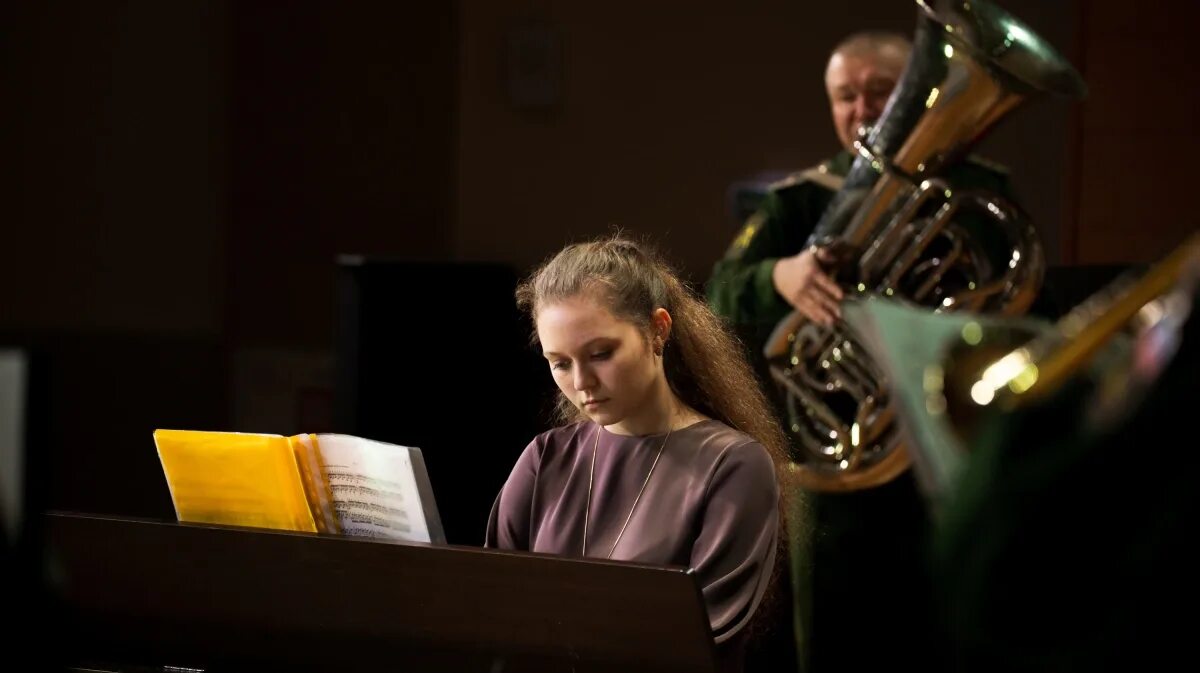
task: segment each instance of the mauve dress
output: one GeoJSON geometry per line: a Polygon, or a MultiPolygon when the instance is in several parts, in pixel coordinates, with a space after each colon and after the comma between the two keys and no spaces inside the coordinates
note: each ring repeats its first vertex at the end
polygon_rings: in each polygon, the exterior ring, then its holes
{"type": "MultiPolygon", "coordinates": [[[[716,644],[738,639],[764,594],[775,558],[779,522],[778,507],[779,494],[773,462],[762,444],[717,420],[705,420],[672,432],[663,454],[611,559],[692,568],[699,581],[716,644]]],[[[524,450],[493,505],[487,529],[485,547],[581,557],[589,476],[594,444],[598,437],[586,556],[606,559],[667,434],[628,436],[614,434],[589,421],[553,429],[536,437],[524,450]]]]}

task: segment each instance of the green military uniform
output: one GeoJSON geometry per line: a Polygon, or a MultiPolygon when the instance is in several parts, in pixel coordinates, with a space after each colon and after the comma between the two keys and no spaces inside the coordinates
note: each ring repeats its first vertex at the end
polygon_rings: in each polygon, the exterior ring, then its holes
{"type": "MultiPolygon", "coordinates": [[[[792,587],[796,598],[795,626],[798,655],[806,670],[821,673],[832,670],[856,670],[909,663],[924,669],[928,648],[933,648],[933,608],[927,575],[926,543],[930,519],[910,471],[880,488],[844,494],[800,494],[796,504],[806,509],[804,529],[793,519],[789,537],[792,587]]],[[[774,404],[782,402],[767,376],[762,346],[776,325],[794,309],[775,290],[772,275],[776,261],[800,252],[852,165],[853,156],[845,150],[826,162],[774,185],[716,265],[705,289],[713,311],[725,318],[749,349],[748,355],[774,404]]],[[[974,159],[959,164],[948,177],[954,186],[986,189],[1012,200],[1006,172],[974,159]]],[[[989,259],[1006,260],[1010,253],[1004,240],[981,222],[965,216],[962,225],[977,238],[989,259]]]]}
{"type": "MultiPolygon", "coordinates": [[[[723,259],[716,264],[706,289],[712,308],[738,328],[763,336],[751,343],[762,343],[775,325],[793,309],[774,289],[772,273],[776,260],[799,253],[851,167],[853,156],[845,150],[818,166],[799,173],[772,186],[757,212],[749,219],[735,238],[723,259]]],[[[986,189],[1013,201],[1007,171],[977,158],[959,164],[950,175],[951,182],[957,186],[986,189]]],[[[1006,260],[1009,252],[1004,241],[993,228],[971,217],[963,219],[963,224],[972,235],[979,238],[989,257],[1000,255],[1006,260]]]]}

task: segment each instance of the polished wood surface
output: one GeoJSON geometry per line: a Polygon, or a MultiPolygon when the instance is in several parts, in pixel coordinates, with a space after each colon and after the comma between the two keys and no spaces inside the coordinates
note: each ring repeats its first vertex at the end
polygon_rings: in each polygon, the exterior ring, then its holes
{"type": "Polygon", "coordinates": [[[54,513],[46,518],[47,557],[56,579],[52,588],[68,631],[67,663],[80,667],[173,666],[217,671],[264,670],[314,671],[397,670],[450,671],[705,671],[713,668],[713,646],[697,583],[686,570],[459,547],[391,543],[339,537],[54,513]]]}

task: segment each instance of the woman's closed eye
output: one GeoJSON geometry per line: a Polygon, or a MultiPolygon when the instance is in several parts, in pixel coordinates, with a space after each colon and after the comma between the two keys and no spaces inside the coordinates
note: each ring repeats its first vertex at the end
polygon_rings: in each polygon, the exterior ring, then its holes
{"type": "MultiPolygon", "coordinates": [[[[568,359],[550,360],[550,369],[557,371],[565,371],[571,369],[571,361],[568,359]]],[[[606,349],[589,354],[588,359],[591,361],[604,361],[610,359],[613,353],[613,349],[606,349]]]]}

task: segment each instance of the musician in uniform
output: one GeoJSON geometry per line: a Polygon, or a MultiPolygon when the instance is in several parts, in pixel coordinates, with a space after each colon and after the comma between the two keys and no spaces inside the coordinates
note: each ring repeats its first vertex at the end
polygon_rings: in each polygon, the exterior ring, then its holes
{"type": "MultiPolygon", "coordinates": [[[[923,650],[932,609],[925,577],[928,514],[910,470],[888,483],[871,489],[847,493],[802,493],[797,502],[806,502],[807,516],[794,519],[809,522],[810,528],[788,530],[798,658],[812,671],[865,669],[869,666],[921,662],[905,658],[923,650]]],[[[903,72],[912,49],[909,40],[901,35],[866,31],[846,37],[832,52],[824,76],[834,128],[843,150],[820,164],[775,184],[714,267],[705,289],[713,310],[729,322],[749,350],[750,361],[783,418],[782,400],[770,382],[762,349],[773,328],[794,309],[818,324],[831,324],[840,314],[841,288],[822,267],[833,260],[828,251],[806,247],[806,241],[850,170],[859,126],[875,123],[903,72]]],[[[971,156],[950,169],[947,178],[958,185],[986,189],[1013,200],[1006,170],[971,156]]],[[[980,218],[963,217],[959,223],[973,235],[991,264],[1005,264],[1011,251],[1003,237],[980,218]]]]}
{"type": "MultiPolygon", "coordinates": [[[[832,52],[824,75],[833,124],[843,150],[814,167],[800,172],[773,185],[756,213],[750,217],[729,247],[724,258],[716,263],[706,288],[711,307],[740,330],[754,349],[791,310],[798,310],[810,319],[827,324],[840,315],[838,303],[843,293],[820,266],[831,260],[827,253],[804,245],[852,165],[857,127],[876,122],[900,76],[912,49],[906,37],[889,33],[867,32],[848,36],[832,52]]],[[[974,155],[954,168],[949,177],[960,185],[990,190],[1014,200],[1006,169],[974,155]]],[[[963,218],[963,224],[995,254],[1008,255],[1008,247],[990,228],[978,223],[978,218],[963,218]]]]}

